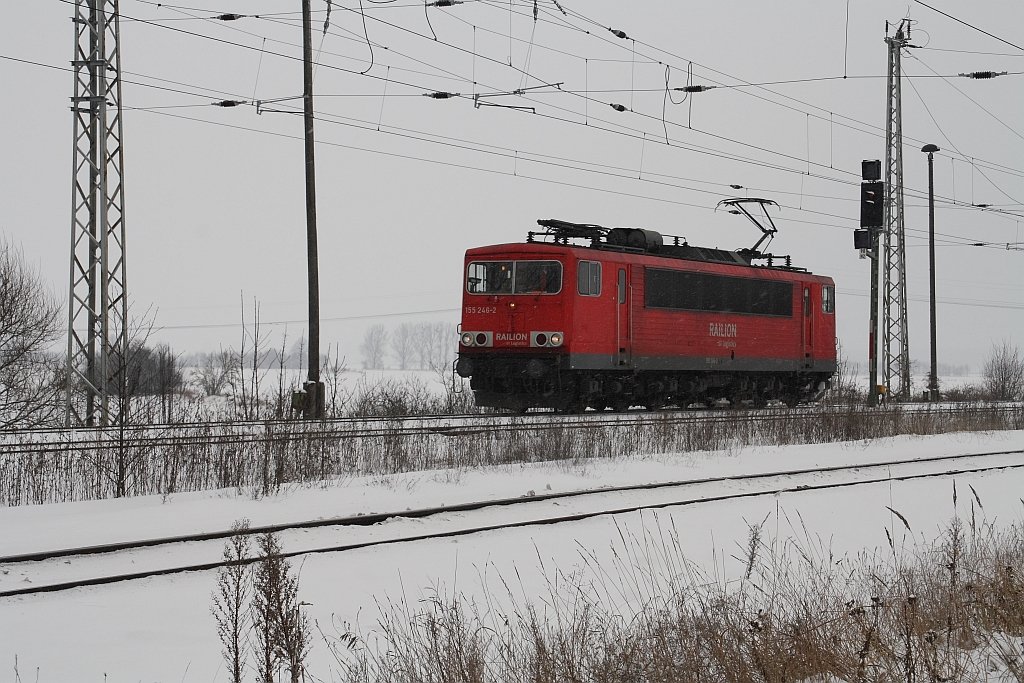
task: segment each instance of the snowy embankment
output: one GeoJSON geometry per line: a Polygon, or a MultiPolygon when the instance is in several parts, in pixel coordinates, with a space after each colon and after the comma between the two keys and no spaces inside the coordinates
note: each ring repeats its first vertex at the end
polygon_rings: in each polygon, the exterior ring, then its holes
{"type": "MultiPolygon", "coordinates": [[[[692,566],[722,582],[737,579],[744,573],[743,548],[751,527],[767,519],[763,532],[781,540],[791,538],[839,557],[886,545],[888,530],[898,548],[932,541],[954,514],[983,516],[994,524],[1021,519],[1024,472],[1019,469],[957,477],[961,495],[954,510],[950,477],[815,492],[801,492],[587,520],[571,524],[493,532],[442,541],[423,541],[295,560],[301,575],[300,595],[311,618],[330,636],[357,624],[364,633],[373,629],[384,604],[403,601],[413,604],[434,594],[507,595],[506,582],[520,602],[547,595],[556,570],[569,573],[574,566],[609,566],[622,529],[637,538],[674,529],[679,535],[679,549],[692,566]],[[977,507],[967,485],[972,486],[985,509],[977,507]],[[906,518],[908,530],[889,508],[906,518]]],[[[360,513],[383,512],[525,495],[533,491],[560,491],[753,472],[964,453],[1024,449],[1024,431],[893,438],[868,442],[749,448],[735,451],[656,455],[623,459],[519,465],[478,470],[425,472],[351,480],[319,489],[303,488],[256,500],[243,490],[0,509],[0,556],[40,549],[227,528],[237,519],[248,518],[254,525],[360,513]]],[[[0,664],[10,678],[16,656],[21,680],[57,681],[86,680],[129,681],[171,680],[200,681],[226,680],[210,608],[215,576],[206,572],[0,601],[0,664]]],[[[313,642],[309,671],[329,681],[331,661],[323,643],[313,642]]],[[[130,556],[110,556],[110,572],[132,572],[130,556]]],[[[188,546],[175,550],[182,565],[190,561],[188,546]]],[[[423,533],[433,522],[428,520],[412,525],[423,533]]]]}

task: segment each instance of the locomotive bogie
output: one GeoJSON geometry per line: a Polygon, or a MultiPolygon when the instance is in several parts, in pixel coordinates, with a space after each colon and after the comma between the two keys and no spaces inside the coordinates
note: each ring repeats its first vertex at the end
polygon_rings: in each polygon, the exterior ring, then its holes
{"type": "Polygon", "coordinates": [[[816,400],[828,385],[830,375],[826,373],[714,372],[632,371],[610,370],[576,370],[570,367],[566,357],[545,358],[514,356],[475,358],[464,356],[457,363],[471,365],[470,384],[479,405],[514,410],[533,407],[560,410],[605,409],[638,406],[654,409],[672,406],[683,408],[695,405],[713,405],[723,400],[734,406],[746,404],[762,407],[772,400],[793,405],[799,402],[816,400]]]}

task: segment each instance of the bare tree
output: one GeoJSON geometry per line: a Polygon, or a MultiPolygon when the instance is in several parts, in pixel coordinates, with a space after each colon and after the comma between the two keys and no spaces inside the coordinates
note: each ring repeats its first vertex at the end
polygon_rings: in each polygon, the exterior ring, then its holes
{"type": "Polygon", "coordinates": [[[336,343],[332,352],[329,346],[320,371],[325,383],[326,401],[326,411],[328,416],[335,417],[340,417],[345,402],[345,398],[342,389],[342,376],[346,370],[345,357],[341,356],[339,347],[336,343]]]}
{"type": "Polygon", "coordinates": [[[413,358],[418,341],[418,326],[413,323],[406,322],[399,325],[392,333],[390,337],[390,344],[391,350],[398,365],[400,370],[407,370],[413,358]]]}
{"type": "Polygon", "coordinates": [[[413,351],[419,369],[434,370],[437,366],[450,363],[455,351],[455,325],[441,321],[419,323],[415,327],[415,342],[413,351]]]}
{"type": "Polygon", "coordinates": [[[0,428],[20,426],[30,427],[59,421],[61,378],[60,360],[48,350],[57,338],[60,328],[61,307],[47,291],[40,274],[25,263],[22,252],[0,239],[0,428]]]}
{"type": "Polygon", "coordinates": [[[262,373],[270,351],[262,347],[265,343],[260,326],[260,310],[258,302],[254,302],[254,319],[251,328],[246,326],[243,303],[242,318],[242,334],[240,348],[234,358],[237,371],[234,384],[231,386],[236,412],[241,419],[246,420],[258,419],[260,414],[262,373]]]}
{"type": "Polygon", "coordinates": [[[108,477],[114,486],[114,496],[125,497],[137,482],[139,474],[138,465],[147,457],[146,450],[138,447],[138,433],[128,428],[130,424],[152,423],[154,419],[153,407],[150,402],[143,400],[146,374],[141,369],[147,365],[152,352],[146,345],[154,330],[152,311],[148,309],[140,318],[133,320],[128,331],[127,349],[124,353],[112,355],[115,362],[108,389],[113,391],[113,409],[111,417],[116,427],[116,445],[109,462],[97,461],[97,469],[108,477]]]}
{"type": "Polygon", "coordinates": [[[429,345],[431,323],[427,322],[423,322],[415,325],[414,329],[416,342],[412,351],[418,369],[426,369],[430,367],[430,343],[429,345]]]}
{"type": "Polygon", "coordinates": [[[183,376],[179,368],[179,357],[168,344],[159,344],[152,348],[142,348],[135,358],[136,368],[132,369],[139,374],[139,393],[159,397],[160,421],[166,424],[173,420],[174,397],[184,384],[183,376]]]}
{"type": "Polygon", "coordinates": [[[222,653],[228,668],[230,683],[242,683],[247,653],[246,641],[250,625],[249,600],[252,588],[250,579],[249,550],[249,538],[243,533],[249,529],[249,521],[245,519],[235,522],[231,529],[237,533],[224,545],[223,558],[226,564],[217,570],[217,590],[213,595],[213,605],[212,612],[216,622],[218,636],[223,648],[222,653]]]}
{"type": "Polygon", "coordinates": [[[1024,360],[1021,356],[1018,348],[1005,341],[998,345],[993,345],[989,359],[986,361],[983,372],[985,389],[990,398],[998,400],[1015,400],[1024,396],[1024,360]]]}
{"type": "Polygon", "coordinates": [[[387,348],[389,336],[388,330],[381,324],[377,324],[370,327],[366,332],[360,346],[360,350],[365,367],[374,369],[382,367],[385,353],[387,348]]]}
{"type": "MultiPolygon", "coordinates": [[[[287,380],[286,375],[289,355],[287,351],[287,329],[284,330],[280,349],[277,353],[276,363],[278,367],[277,388],[277,393],[274,411],[275,417],[279,419],[290,413],[291,405],[291,396],[293,385],[287,380]]],[[[301,356],[304,338],[299,339],[299,356],[301,356]]]]}
{"type": "Polygon", "coordinates": [[[430,351],[430,360],[426,367],[432,368],[442,365],[451,365],[457,349],[456,338],[456,326],[451,323],[440,321],[431,324],[429,328],[428,341],[427,345],[430,351]]]}

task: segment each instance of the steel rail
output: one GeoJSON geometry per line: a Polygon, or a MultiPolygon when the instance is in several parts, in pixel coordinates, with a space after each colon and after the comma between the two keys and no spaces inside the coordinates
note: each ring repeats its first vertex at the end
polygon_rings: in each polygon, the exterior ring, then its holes
{"type": "Polygon", "coordinates": [[[324,418],[313,422],[296,419],[277,418],[250,420],[214,420],[168,423],[156,423],[117,425],[102,427],[98,426],[21,428],[6,430],[1,434],[17,436],[45,434],[93,433],[117,435],[122,432],[134,432],[152,430],[176,430],[184,427],[191,428],[243,427],[256,428],[279,425],[324,424],[343,424],[351,422],[364,422],[404,420],[420,420],[481,417],[509,417],[511,414],[485,413],[465,413],[463,414],[433,414],[402,416],[349,416],[324,418]]]}
{"type": "MultiPolygon", "coordinates": [[[[485,434],[502,434],[528,429],[538,430],[623,428],[653,426],[674,426],[693,423],[724,424],[751,422],[805,421],[832,416],[841,417],[849,413],[842,411],[786,411],[773,412],[758,411],[700,415],[666,412],[599,413],[571,416],[539,413],[536,417],[502,416],[499,424],[482,424],[494,420],[471,416],[466,424],[434,424],[407,426],[395,425],[410,418],[392,418],[388,426],[340,431],[303,427],[311,423],[291,422],[280,423],[297,429],[257,434],[248,433],[194,434],[189,426],[179,427],[184,433],[154,437],[141,436],[121,439],[80,441],[36,441],[16,443],[0,443],[0,454],[6,452],[40,454],[81,450],[115,450],[120,448],[199,447],[261,445],[320,440],[348,440],[390,436],[406,437],[433,434],[452,437],[485,434]]],[[[963,408],[947,407],[925,411],[893,412],[862,411],[875,416],[953,415],[963,413],[963,408]]],[[[976,409],[981,412],[993,415],[1003,415],[1024,410],[1018,406],[994,406],[976,409]]]]}
{"type": "MultiPolygon", "coordinates": [[[[11,429],[0,432],[0,439],[11,437],[27,437],[54,434],[62,437],[77,434],[96,434],[108,438],[128,438],[126,434],[153,431],[174,431],[186,429],[264,429],[278,427],[301,427],[311,425],[331,426],[365,423],[423,422],[449,420],[504,421],[529,417],[544,419],[554,419],[574,417],[608,417],[614,415],[659,414],[707,415],[733,410],[728,408],[708,408],[698,409],[668,408],[651,411],[645,409],[610,412],[597,411],[572,415],[549,412],[522,415],[511,413],[484,413],[438,414],[395,416],[354,416],[336,417],[313,421],[280,418],[276,419],[166,423],[119,425],[104,427],[53,427],[18,429],[11,429]]],[[[938,407],[928,404],[900,404],[889,408],[867,410],[857,405],[856,410],[878,414],[899,410],[909,413],[921,411],[962,411],[965,404],[938,407]]],[[[801,406],[796,408],[767,408],[768,411],[783,411],[791,414],[813,411],[816,406],[801,406]]],[[[1016,406],[994,405],[983,405],[976,408],[983,410],[1013,410],[1016,406]]],[[[824,405],[824,412],[834,412],[847,409],[844,405],[824,405]]],[[[742,409],[744,414],[748,412],[759,413],[766,409],[752,410],[742,409]]]]}
{"type": "MultiPolygon", "coordinates": [[[[751,481],[790,476],[885,468],[904,465],[929,464],[1002,455],[1023,455],[1023,449],[905,459],[901,460],[787,470],[625,486],[500,499],[394,513],[383,513],[253,527],[243,531],[230,530],[15,555],[0,558],[0,566],[182,543],[223,539],[236,535],[251,535],[297,529],[331,526],[368,526],[393,518],[420,519],[435,515],[553,500],[730,482],[751,481]]],[[[879,477],[870,479],[785,486],[765,490],[730,493],[678,501],[656,502],[514,522],[308,549],[282,552],[284,558],[353,550],[405,542],[449,538],[498,530],[572,522],[601,516],[625,514],[645,510],[810,491],[992,471],[1024,468],[1023,462],[879,477]]],[[[0,591],[0,598],[60,591],[83,587],[197,571],[204,571],[234,564],[253,564],[263,558],[253,557],[240,562],[217,561],[85,579],[0,591]]]]}

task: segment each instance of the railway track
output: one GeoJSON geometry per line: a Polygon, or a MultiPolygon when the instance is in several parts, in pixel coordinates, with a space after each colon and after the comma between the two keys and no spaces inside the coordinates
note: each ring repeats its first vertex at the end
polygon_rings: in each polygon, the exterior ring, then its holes
{"type": "MultiPolygon", "coordinates": [[[[0,435],[0,453],[43,454],[54,452],[79,451],[201,446],[206,447],[276,444],[300,441],[317,441],[434,435],[453,437],[477,435],[483,433],[499,434],[522,430],[602,429],[611,427],[626,428],[680,425],[696,423],[723,424],[746,422],[811,421],[849,409],[787,408],[751,411],[656,411],[592,412],[575,415],[532,413],[520,416],[504,414],[487,414],[374,418],[341,418],[316,422],[284,421],[166,425],[124,428],[96,428],[73,430],[42,430],[12,431],[0,435]]],[[[995,405],[976,409],[992,415],[1011,414],[1022,411],[1017,405],[995,405]]],[[[960,406],[928,407],[927,411],[936,415],[952,415],[964,411],[960,406]]],[[[888,412],[855,407],[854,412],[883,416],[888,412]]]]}
{"type": "MultiPolygon", "coordinates": [[[[282,536],[285,557],[350,551],[395,544],[457,537],[523,527],[568,523],[597,517],[680,506],[697,505],[748,498],[870,485],[889,482],[1024,468],[1024,450],[1006,450],[777,471],[535,495],[400,512],[312,520],[248,528],[243,534],[277,533],[282,536]],[[429,533],[414,533],[404,528],[428,519],[439,528],[429,533]]],[[[213,570],[226,565],[221,557],[222,541],[239,532],[232,530],[217,531],[72,548],[62,548],[0,557],[0,599],[184,573],[213,570]],[[139,569],[129,573],[110,573],[102,567],[111,554],[139,569]],[[186,563],[174,557],[186,548],[196,561],[186,563]]]]}

